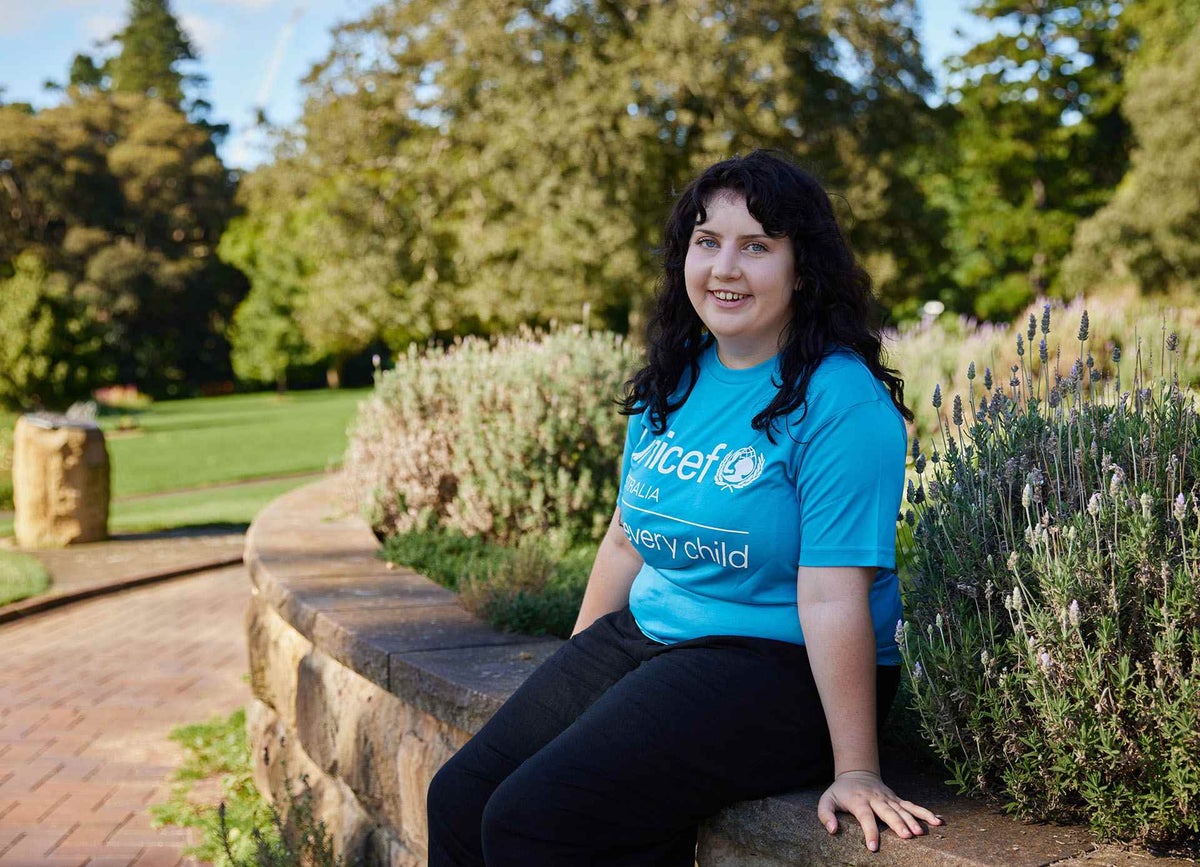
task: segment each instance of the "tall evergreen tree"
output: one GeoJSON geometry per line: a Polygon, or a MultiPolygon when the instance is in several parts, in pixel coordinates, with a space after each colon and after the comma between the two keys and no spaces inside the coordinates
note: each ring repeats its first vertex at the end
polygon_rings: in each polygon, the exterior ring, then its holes
{"type": "Polygon", "coordinates": [[[184,84],[203,84],[204,77],[194,73],[186,74],[177,67],[182,63],[198,60],[193,47],[171,10],[169,0],[130,0],[126,24],[111,40],[120,46],[119,52],[106,63],[104,69],[111,82],[112,92],[133,93],[163,100],[177,107],[184,108],[184,84]]]}

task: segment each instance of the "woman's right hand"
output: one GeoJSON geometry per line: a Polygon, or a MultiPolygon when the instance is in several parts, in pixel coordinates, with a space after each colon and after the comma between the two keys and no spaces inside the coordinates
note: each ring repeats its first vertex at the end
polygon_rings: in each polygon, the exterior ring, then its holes
{"type": "Polygon", "coordinates": [[[841,773],[819,799],[817,811],[818,818],[831,835],[838,831],[837,810],[848,812],[856,818],[863,830],[868,850],[875,852],[879,847],[879,831],[875,816],[883,820],[898,836],[905,839],[927,833],[921,821],[934,825],[943,825],[942,820],[928,809],[900,797],[884,783],[879,775],[866,770],[841,773]]]}

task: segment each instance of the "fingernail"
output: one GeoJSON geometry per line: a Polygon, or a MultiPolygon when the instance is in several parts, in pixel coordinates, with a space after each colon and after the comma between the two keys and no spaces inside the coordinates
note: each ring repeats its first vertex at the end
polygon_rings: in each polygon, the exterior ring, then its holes
{"type": "Polygon", "coordinates": [[[878,850],[878,842],[873,841],[868,844],[870,851],[875,852],[878,850]]]}
{"type": "Polygon", "coordinates": [[[832,834],[836,829],[836,825],[834,821],[830,821],[826,826],[827,830],[832,834]]]}

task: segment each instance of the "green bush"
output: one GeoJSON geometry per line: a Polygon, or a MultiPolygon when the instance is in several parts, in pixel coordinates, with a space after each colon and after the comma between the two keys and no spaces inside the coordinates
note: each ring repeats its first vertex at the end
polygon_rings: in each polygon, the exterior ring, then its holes
{"type": "Polygon", "coordinates": [[[356,500],[380,536],[442,528],[506,544],[532,533],[551,539],[558,545],[602,537],[615,502],[625,421],[613,402],[636,363],[631,349],[620,336],[574,328],[500,338],[493,343],[468,337],[445,349],[414,350],[378,378],[374,394],[360,405],[344,467],[356,500]]]}
{"type": "Polygon", "coordinates": [[[899,631],[924,730],[961,790],[997,796],[1013,811],[1028,819],[1087,822],[1102,839],[1178,843],[1200,835],[1200,436],[1200,415],[1179,381],[1180,340],[1171,333],[1123,362],[1119,346],[1110,347],[1113,376],[1104,377],[1088,348],[1089,325],[1084,311],[1069,372],[1064,372],[1049,346],[1050,307],[1021,336],[1016,362],[981,385],[978,366],[968,377],[967,394],[932,402],[942,422],[927,454],[914,442],[916,479],[908,492],[911,545],[902,553],[908,623],[899,631]]]}

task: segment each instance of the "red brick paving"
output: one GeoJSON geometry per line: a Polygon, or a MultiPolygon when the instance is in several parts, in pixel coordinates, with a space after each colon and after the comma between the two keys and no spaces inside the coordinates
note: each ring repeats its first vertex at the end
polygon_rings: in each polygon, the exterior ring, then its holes
{"type": "Polygon", "coordinates": [[[0,867],[181,867],[197,863],[181,856],[182,847],[196,841],[180,828],[152,829],[147,806],[167,800],[170,774],[185,756],[181,748],[166,738],[172,728],[226,714],[247,703],[251,692],[242,678],[247,666],[243,618],[249,587],[244,569],[239,565],[84,602],[0,626],[0,867]]]}

